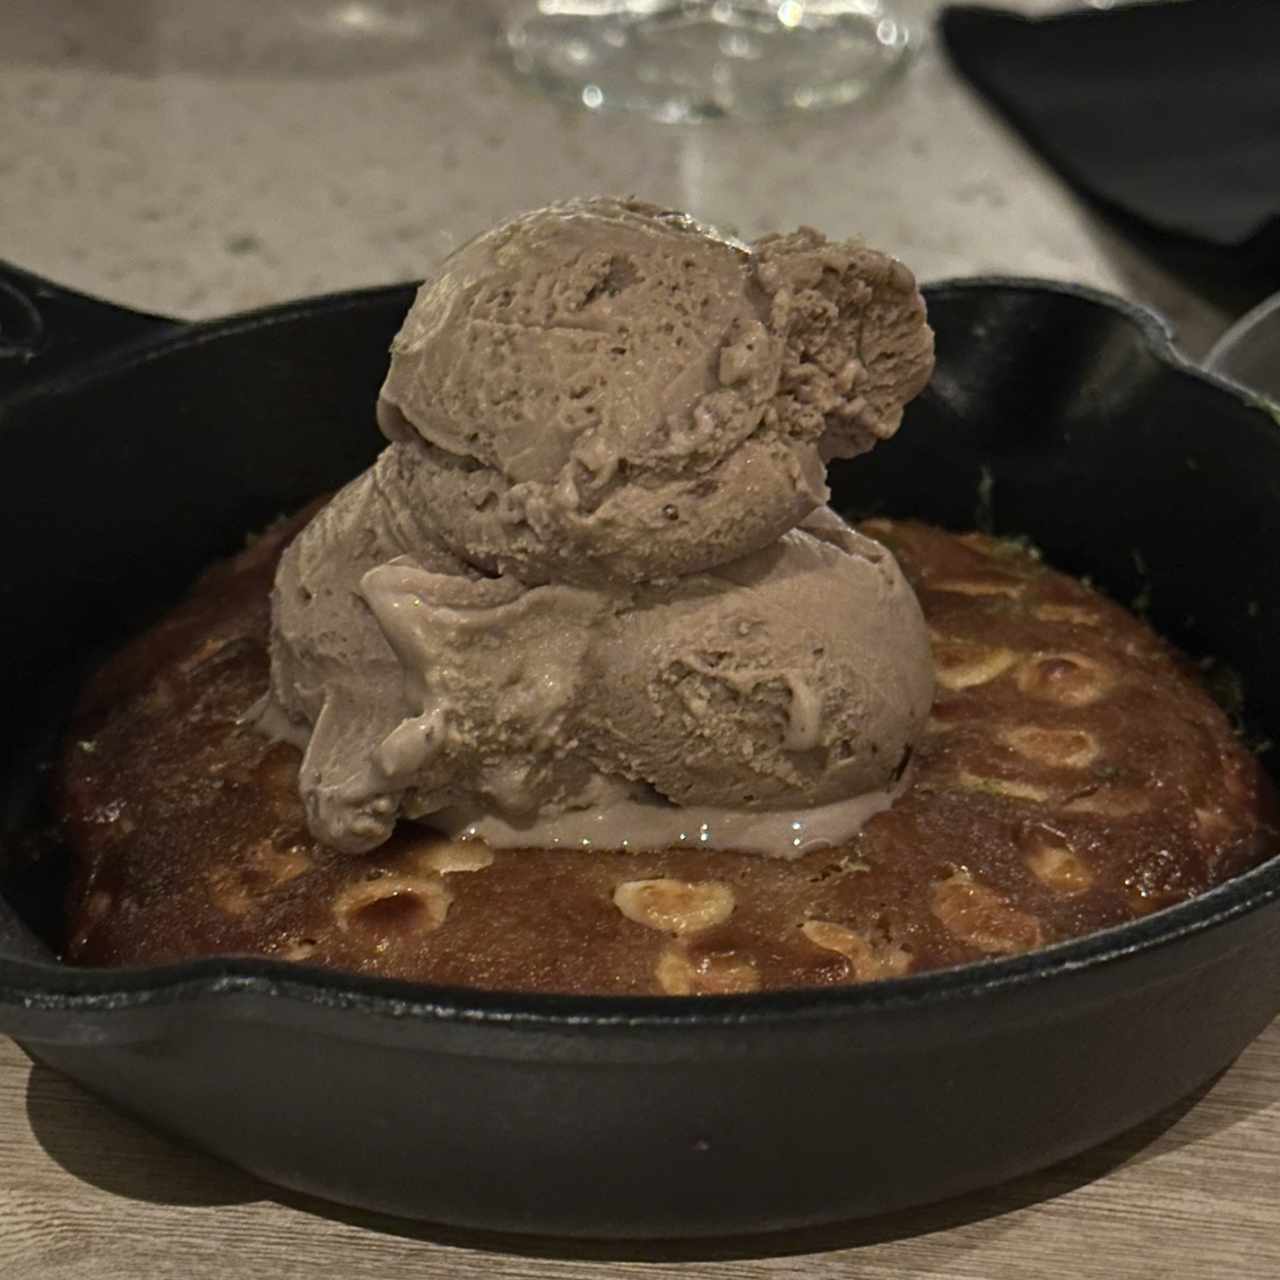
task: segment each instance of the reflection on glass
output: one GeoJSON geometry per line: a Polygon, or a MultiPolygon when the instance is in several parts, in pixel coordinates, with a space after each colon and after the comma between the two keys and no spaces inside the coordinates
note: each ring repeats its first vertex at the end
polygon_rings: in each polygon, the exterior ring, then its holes
{"type": "Polygon", "coordinates": [[[881,0],[532,0],[518,8],[504,30],[505,47],[516,69],[548,91],[573,98],[589,109],[620,108],[642,111],[664,121],[683,122],[725,117],[758,117],[843,104],[859,98],[902,68],[914,45],[913,35],[881,0]]]}

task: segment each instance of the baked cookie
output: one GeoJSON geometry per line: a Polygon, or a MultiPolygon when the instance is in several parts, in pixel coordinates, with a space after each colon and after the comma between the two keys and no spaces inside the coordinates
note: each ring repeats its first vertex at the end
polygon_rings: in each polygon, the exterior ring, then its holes
{"type": "Polygon", "coordinates": [[[1262,860],[1273,845],[1271,785],[1186,661],[1129,612],[1010,541],[876,519],[860,527],[893,549],[918,594],[933,638],[939,696],[913,758],[908,791],[845,845],[789,860],[692,848],[637,854],[594,850],[493,851],[476,842],[451,842],[407,821],[370,856],[342,855],[310,839],[296,789],[298,752],[240,723],[266,686],[270,580],[297,520],[277,526],[237,559],[212,569],[162,623],[137,637],[89,682],[70,735],[60,783],[62,821],[76,861],[65,958],[79,965],[150,965],[212,955],[251,954],[424,982],[498,990],[614,994],[701,994],[828,986],[894,977],[1032,949],[1107,927],[1191,897],[1262,860]]]}

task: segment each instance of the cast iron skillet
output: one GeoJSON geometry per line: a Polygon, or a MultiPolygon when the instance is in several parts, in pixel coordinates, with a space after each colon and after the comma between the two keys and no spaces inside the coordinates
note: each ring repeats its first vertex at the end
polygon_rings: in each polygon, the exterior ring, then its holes
{"type": "MultiPolygon", "coordinates": [[[[729,1235],[866,1215],[963,1192],[1061,1159],[1155,1114],[1225,1066],[1280,1010],[1280,860],[1192,902],[1123,927],[1029,955],[846,990],[680,1000],[533,997],[449,990],[336,975],[255,959],[212,960],[138,972],[60,968],[46,945],[56,931],[56,886],[11,866],[0,908],[0,1029],[95,1093],[278,1184],[355,1205],[484,1229],[607,1237],[729,1235]]],[[[86,657],[138,622],[252,529],[351,476],[380,446],[371,415],[388,342],[412,296],[407,285],[318,299],[191,327],[117,310],[11,271],[4,276],[0,411],[0,699],[8,828],[38,820],[38,770],[86,657]]],[[[940,284],[927,292],[939,353],[937,375],[895,440],[833,476],[837,506],[1030,535],[1058,566],[1090,575],[1123,600],[1142,592],[1158,625],[1193,652],[1219,655],[1242,676],[1258,728],[1280,739],[1280,581],[1280,427],[1242,392],[1186,367],[1152,315],[1088,290],[1007,279],[940,284]]]]}

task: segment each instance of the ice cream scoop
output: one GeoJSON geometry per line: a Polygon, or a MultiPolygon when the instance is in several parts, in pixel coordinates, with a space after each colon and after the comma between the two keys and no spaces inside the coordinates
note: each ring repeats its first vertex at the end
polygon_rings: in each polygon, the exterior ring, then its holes
{"type": "Polygon", "coordinates": [[[765,547],[827,500],[824,462],[862,452],[897,429],[903,405],[925,384],[932,366],[932,339],[912,274],[896,260],[856,244],[831,244],[813,231],[766,238],[753,249],[678,214],[633,201],[594,199],[537,210],[478,237],[453,254],[422,288],[396,341],[378,407],[379,421],[392,440],[418,439],[431,447],[434,466],[424,481],[425,516],[439,540],[470,563],[528,581],[640,581],[709,568],[765,547]]]}
{"type": "Polygon", "coordinates": [[[462,247],[422,289],[395,343],[377,417],[393,443],[307,526],[283,556],[273,596],[272,681],[261,723],[305,748],[299,784],[315,836],[354,853],[385,841],[400,814],[512,847],[581,842],[639,849],[690,840],[785,856],[842,839],[891,799],[933,698],[928,639],[916,600],[888,550],[852,531],[825,507],[825,460],[856,455],[891,433],[931,368],[932,340],[911,273],[883,254],[804,231],[746,246],[651,205],[595,199],[530,213],[462,247]]]}

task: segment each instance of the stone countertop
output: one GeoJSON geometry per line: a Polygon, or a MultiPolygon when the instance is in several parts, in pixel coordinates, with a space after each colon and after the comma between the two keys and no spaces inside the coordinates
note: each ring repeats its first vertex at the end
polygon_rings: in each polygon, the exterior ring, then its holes
{"type": "MultiPolygon", "coordinates": [[[[511,80],[492,53],[497,3],[430,0],[164,0],[10,0],[0,8],[0,257],[57,281],[134,307],[201,319],[311,293],[419,277],[461,240],[514,211],[582,192],[632,192],[750,235],[807,222],[837,236],[857,233],[904,258],[923,280],[992,272],[1082,281],[1152,304],[1172,319],[1190,353],[1201,353],[1229,320],[1105,227],[954,74],[931,37],[909,74],[868,103],[769,125],[672,126],[562,106],[511,80]]],[[[938,5],[928,0],[896,0],[899,10],[926,30],[938,5]]],[[[1047,0],[1021,0],[1028,13],[1056,7],[1047,0]]]]}

